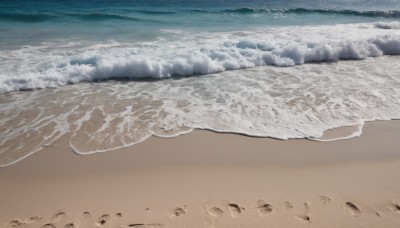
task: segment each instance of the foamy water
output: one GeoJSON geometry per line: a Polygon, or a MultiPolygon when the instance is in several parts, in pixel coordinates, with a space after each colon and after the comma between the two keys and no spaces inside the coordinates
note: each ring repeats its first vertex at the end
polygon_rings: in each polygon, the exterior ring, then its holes
{"type": "Polygon", "coordinates": [[[400,117],[400,74],[399,57],[387,56],[357,61],[343,61],[335,63],[309,64],[283,68],[268,66],[232,71],[198,77],[152,81],[113,81],[77,84],[56,89],[39,90],[28,92],[18,92],[2,95],[0,114],[2,118],[0,125],[1,132],[0,161],[1,166],[9,165],[47,146],[61,147],[69,147],[79,154],[87,154],[107,151],[136,144],[153,135],[163,137],[172,137],[189,132],[194,129],[208,129],[220,132],[234,132],[248,135],[283,139],[296,138],[308,138],[312,139],[321,137],[325,130],[345,126],[360,126],[350,135],[355,136],[361,134],[362,126],[365,121],[394,119],[400,117]]]}
{"type": "Polygon", "coordinates": [[[44,43],[38,46],[24,46],[18,49],[5,50],[0,53],[0,66],[3,71],[0,75],[0,93],[41,88],[51,88],[86,81],[94,81],[110,79],[133,79],[152,78],[159,79],[177,76],[186,76],[201,75],[239,69],[270,65],[287,67],[306,63],[315,62],[361,59],[386,55],[400,55],[400,36],[399,23],[395,21],[364,24],[354,24],[323,26],[309,26],[262,29],[251,31],[200,33],[194,33],[179,31],[164,31],[178,36],[173,40],[162,39],[151,42],[133,42],[128,43],[118,42],[97,43],[89,42],[65,42],[44,43]]]}
{"type": "Polygon", "coordinates": [[[400,70],[399,66],[400,44],[399,2],[392,0],[306,0],[287,1],[283,0],[226,1],[222,0],[188,1],[176,0],[157,1],[149,0],[126,1],[122,0],[56,1],[38,0],[36,5],[27,0],[3,0],[0,6],[0,167],[12,164],[46,147],[68,147],[79,154],[88,154],[109,151],[139,143],[151,136],[174,137],[198,129],[237,133],[252,136],[283,139],[302,138],[324,141],[352,138],[360,135],[365,121],[396,119],[400,117],[400,70]]]}

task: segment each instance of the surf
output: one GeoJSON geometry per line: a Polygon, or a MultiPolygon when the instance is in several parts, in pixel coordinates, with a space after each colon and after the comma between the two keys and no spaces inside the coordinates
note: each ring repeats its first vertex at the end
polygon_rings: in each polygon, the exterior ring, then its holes
{"type": "Polygon", "coordinates": [[[321,26],[286,27],[247,32],[206,33],[202,34],[194,33],[187,33],[180,39],[173,41],[164,41],[124,43],[119,42],[99,44],[94,43],[83,50],[79,42],[68,47],[71,51],[69,57],[65,57],[63,52],[57,51],[57,44],[50,44],[50,46],[26,47],[22,49],[2,53],[0,57],[7,59],[9,64],[2,64],[3,71],[0,75],[0,93],[6,93],[21,90],[28,90],[44,88],[53,88],[75,83],[121,79],[125,80],[162,79],[174,77],[197,76],[233,70],[263,66],[290,67],[309,63],[322,62],[334,62],[344,60],[362,60],[367,58],[388,55],[400,55],[400,32],[397,28],[397,23],[382,23],[321,26]],[[27,58],[30,53],[40,51],[40,55],[32,56],[37,65],[32,65],[30,61],[25,63],[19,59],[33,59],[27,58]],[[13,66],[17,61],[20,67],[18,71],[13,66]],[[8,56],[14,56],[14,60],[8,56]]]}

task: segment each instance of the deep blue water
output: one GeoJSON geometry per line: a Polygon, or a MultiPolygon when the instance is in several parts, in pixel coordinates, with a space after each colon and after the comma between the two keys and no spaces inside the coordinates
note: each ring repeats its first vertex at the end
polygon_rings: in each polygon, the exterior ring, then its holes
{"type": "Polygon", "coordinates": [[[0,0],[0,46],[5,47],[35,44],[59,39],[84,40],[149,41],[164,35],[161,31],[167,29],[174,29],[194,31],[217,31],[246,30],[255,27],[346,23],[351,23],[393,20],[400,18],[400,1],[396,0],[253,0],[246,1],[230,0],[198,0],[194,1],[182,0],[90,0],[86,1],[70,0],[55,1],[45,0],[32,1],[28,0],[0,0]]]}

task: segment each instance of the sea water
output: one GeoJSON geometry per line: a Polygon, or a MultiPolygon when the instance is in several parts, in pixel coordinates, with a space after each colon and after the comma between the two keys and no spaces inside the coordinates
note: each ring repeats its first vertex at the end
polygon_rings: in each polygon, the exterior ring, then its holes
{"type": "Polygon", "coordinates": [[[76,153],[85,154],[107,151],[135,144],[151,136],[172,137],[189,132],[194,129],[203,129],[282,139],[299,138],[319,139],[328,130],[348,126],[355,127],[351,134],[328,140],[359,136],[365,121],[400,118],[400,59],[396,55],[400,55],[400,2],[395,0],[316,0],[192,1],[119,0],[55,1],[1,0],[0,7],[0,166],[11,164],[47,146],[57,144],[62,138],[76,153]]]}

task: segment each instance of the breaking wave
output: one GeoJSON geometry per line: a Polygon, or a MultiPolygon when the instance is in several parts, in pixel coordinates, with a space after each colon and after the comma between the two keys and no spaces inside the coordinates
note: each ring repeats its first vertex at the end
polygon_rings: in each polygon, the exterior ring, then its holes
{"type": "Polygon", "coordinates": [[[8,59],[8,63],[13,63],[13,59],[8,56],[19,54],[14,61],[22,61],[19,59],[42,58],[35,61],[36,65],[24,65],[24,62],[17,62],[22,67],[18,71],[8,65],[6,61],[2,67],[4,71],[0,76],[0,93],[43,88],[50,88],[87,81],[85,82],[113,79],[130,79],[134,80],[147,78],[158,79],[197,75],[202,75],[232,70],[269,65],[281,67],[287,67],[314,62],[327,62],[345,60],[359,60],[386,55],[400,55],[400,34],[398,30],[383,30],[378,28],[396,27],[396,23],[381,23],[362,25],[313,26],[300,28],[289,27],[281,29],[244,33],[237,32],[209,34],[200,41],[196,34],[185,34],[181,40],[166,42],[165,41],[127,44],[104,44],[102,48],[97,48],[95,43],[86,51],[76,48],[75,53],[66,58],[63,52],[56,55],[52,52],[29,57],[34,51],[28,49],[26,52],[19,50],[12,53],[4,52],[2,58],[8,59]]]}
{"type": "MultiPolygon", "coordinates": [[[[187,14],[185,13],[218,14],[220,13],[225,14],[229,13],[230,14],[313,14],[336,15],[356,16],[367,17],[396,18],[400,18],[400,10],[372,11],[339,10],[325,9],[308,9],[304,8],[286,9],[268,9],[246,8],[239,8],[237,9],[227,9],[219,11],[203,9],[199,9],[168,11],[142,10],[128,10],[125,12],[153,15],[162,15],[166,16],[170,15],[174,15],[182,13],[187,14]]],[[[29,23],[34,23],[57,19],[62,19],[68,17],[75,17],[84,20],[98,21],[105,20],[117,20],[138,21],[142,20],[131,15],[110,14],[98,12],[91,12],[80,14],[60,14],[34,13],[2,12],[4,13],[0,13],[0,20],[29,23]]]]}
{"type": "Polygon", "coordinates": [[[234,13],[245,14],[268,13],[280,13],[303,14],[316,14],[314,13],[323,14],[335,14],[340,15],[357,16],[372,17],[395,18],[400,18],[400,10],[388,10],[384,11],[380,10],[372,11],[367,11],[345,10],[321,9],[308,9],[304,8],[286,9],[266,9],[244,8],[240,8],[238,9],[229,9],[221,11],[223,13],[234,13]]]}

